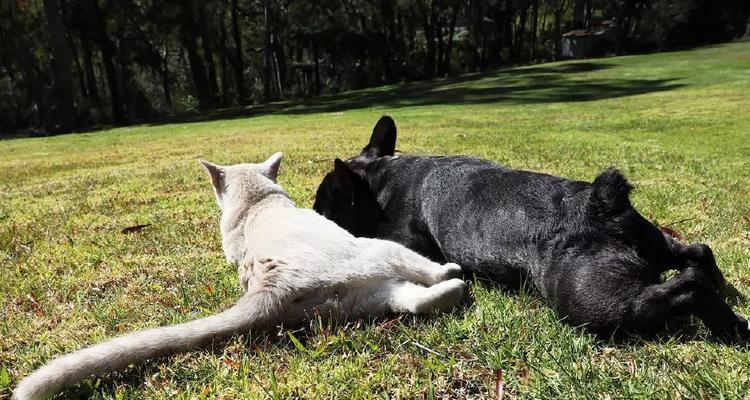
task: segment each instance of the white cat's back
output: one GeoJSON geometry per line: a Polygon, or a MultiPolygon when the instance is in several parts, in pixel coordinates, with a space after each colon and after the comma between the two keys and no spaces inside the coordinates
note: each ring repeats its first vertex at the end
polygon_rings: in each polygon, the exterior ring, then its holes
{"type": "Polygon", "coordinates": [[[259,214],[248,231],[248,256],[258,259],[272,259],[284,261],[288,274],[311,279],[324,276],[333,281],[352,284],[358,279],[375,281],[393,278],[392,261],[398,257],[387,250],[401,247],[389,242],[375,239],[357,238],[331,221],[311,210],[286,207],[272,207],[259,214]]]}
{"type": "Polygon", "coordinates": [[[346,231],[331,221],[311,210],[279,206],[271,206],[260,213],[248,224],[247,235],[248,243],[263,257],[283,256],[290,257],[304,257],[308,261],[319,258],[348,258],[355,251],[356,243],[356,238],[346,231]]]}

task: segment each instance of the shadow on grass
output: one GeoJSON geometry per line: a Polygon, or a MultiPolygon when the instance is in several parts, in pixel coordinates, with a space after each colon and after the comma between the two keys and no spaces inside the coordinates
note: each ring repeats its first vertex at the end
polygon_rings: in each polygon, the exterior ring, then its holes
{"type": "Polygon", "coordinates": [[[580,62],[557,65],[520,68],[488,73],[471,74],[458,77],[379,87],[300,101],[271,103],[245,107],[184,114],[170,117],[150,124],[155,125],[174,123],[201,122],[223,119],[231,119],[270,114],[301,114],[327,112],[337,112],[374,107],[394,109],[405,107],[451,104],[489,104],[493,103],[516,104],[533,104],[563,102],[581,102],[629,96],[675,89],[685,86],[674,79],[650,79],[598,78],[588,77],[585,73],[613,68],[618,65],[611,63],[580,62]]]}
{"type": "MultiPolygon", "coordinates": [[[[134,121],[126,125],[140,125],[155,126],[177,123],[186,123],[245,118],[264,115],[296,115],[326,112],[337,112],[374,107],[392,109],[415,106],[485,104],[538,104],[562,102],[582,102],[623,97],[677,89],[686,85],[678,82],[678,78],[656,79],[595,77],[587,74],[617,67],[616,63],[583,61],[552,65],[542,65],[471,74],[448,78],[384,86],[302,100],[286,101],[206,111],[196,111],[149,120],[134,121]]],[[[98,126],[81,129],[77,133],[92,132],[111,128],[114,126],[98,126]]],[[[28,136],[28,131],[0,136],[4,139],[28,136]]]]}

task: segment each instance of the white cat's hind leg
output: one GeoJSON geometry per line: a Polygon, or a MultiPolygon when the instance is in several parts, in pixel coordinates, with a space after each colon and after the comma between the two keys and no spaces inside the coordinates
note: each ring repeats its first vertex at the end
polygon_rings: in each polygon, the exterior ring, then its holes
{"type": "Polygon", "coordinates": [[[379,259],[393,260],[389,263],[394,267],[394,272],[405,279],[428,286],[436,284],[443,281],[462,276],[462,270],[460,266],[454,263],[448,263],[443,265],[432,261],[425,257],[411,250],[392,242],[381,241],[379,247],[384,254],[377,255],[379,259]]]}
{"type": "Polygon", "coordinates": [[[389,302],[393,311],[398,312],[407,312],[417,314],[425,314],[437,311],[450,311],[460,303],[465,296],[467,291],[467,285],[462,279],[449,279],[428,287],[421,286],[410,282],[403,282],[393,283],[389,292],[389,302]]]}

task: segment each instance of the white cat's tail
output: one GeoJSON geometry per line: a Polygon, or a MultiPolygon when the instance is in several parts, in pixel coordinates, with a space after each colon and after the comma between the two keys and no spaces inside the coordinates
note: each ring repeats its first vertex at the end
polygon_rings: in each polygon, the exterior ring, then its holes
{"type": "Polygon", "coordinates": [[[164,356],[194,348],[207,343],[211,340],[245,332],[252,328],[264,328],[274,323],[270,319],[273,299],[269,298],[269,294],[262,292],[246,293],[237,304],[223,312],[212,316],[181,324],[151,329],[124,335],[102,343],[56,358],[21,381],[13,393],[13,398],[19,400],[31,400],[42,399],[56,393],[62,388],[75,384],[92,375],[98,375],[124,368],[131,364],[152,358],[164,356]]]}

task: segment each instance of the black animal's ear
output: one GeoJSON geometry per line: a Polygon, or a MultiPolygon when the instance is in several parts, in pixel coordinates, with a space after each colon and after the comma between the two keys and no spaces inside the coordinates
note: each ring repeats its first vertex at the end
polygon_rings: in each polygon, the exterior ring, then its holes
{"type": "Polygon", "coordinates": [[[340,158],[336,158],[334,161],[334,171],[337,172],[342,173],[347,172],[347,174],[350,170],[346,163],[341,160],[340,158]]]}
{"type": "Polygon", "coordinates": [[[397,130],[394,120],[388,116],[384,116],[379,119],[374,128],[368,145],[362,150],[361,155],[370,158],[392,155],[394,154],[397,135],[397,130]]]}
{"type": "Polygon", "coordinates": [[[345,162],[338,158],[334,159],[334,170],[333,176],[340,182],[348,182],[350,183],[355,180],[358,176],[345,162]]]}

